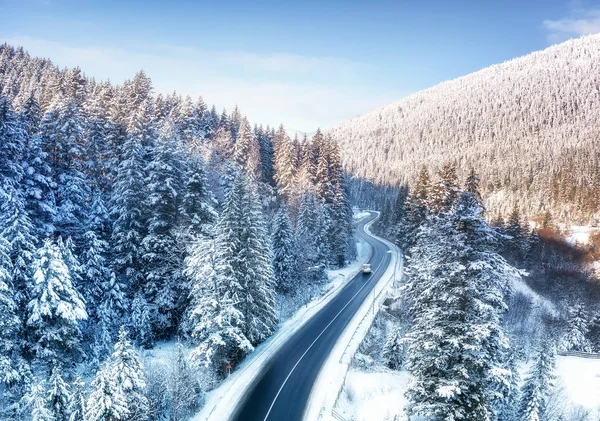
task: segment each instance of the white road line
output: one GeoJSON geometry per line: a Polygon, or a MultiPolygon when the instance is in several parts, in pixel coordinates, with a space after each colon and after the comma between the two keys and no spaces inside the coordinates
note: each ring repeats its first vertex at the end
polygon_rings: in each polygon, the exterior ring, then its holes
{"type": "MultiPolygon", "coordinates": [[[[345,309],[362,290],[368,283],[364,283],[363,285],[356,293],[336,315],[322,331],[306,350],[295,364],[285,379],[282,385],[279,389],[263,421],[267,420],[277,399],[285,385],[297,366],[318,340],[345,309]]],[[[378,267],[375,269],[375,273],[378,270],[385,260],[385,253],[378,267]]],[[[370,278],[372,278],[372,274],[370,278]]],[[[372,287],[375,288],[375,286],[372,287]]]]}

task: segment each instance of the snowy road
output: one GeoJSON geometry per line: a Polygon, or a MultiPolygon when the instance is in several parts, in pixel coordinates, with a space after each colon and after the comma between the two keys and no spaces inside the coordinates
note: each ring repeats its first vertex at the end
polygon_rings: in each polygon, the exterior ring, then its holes
{"type": "Polygon", "coordinates": [[[311,389],[323,364],[344,329],[389,265],[391,258],[386,245],[365,232],[365,225],[375,218],[376,214],[372,212],[371,216],[359,222],[356,234],[372,245],[373,253],[370,260],[373,270],[371,275],[358,274],[347,286],[283,345],[265,368],[254,384],[248,391],[232,420],[240,421],[301,421],[311,389]]]}

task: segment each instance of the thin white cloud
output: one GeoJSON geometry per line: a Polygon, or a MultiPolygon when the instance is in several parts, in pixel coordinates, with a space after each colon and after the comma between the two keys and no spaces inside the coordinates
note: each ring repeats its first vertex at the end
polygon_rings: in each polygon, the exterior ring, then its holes
{"type": "Polygon", "coordinates": [[[593,34],[600,33],[600,9],[585,9],[578,7],[571,7],[571,11],[569,16],[556,20],[547,20],[543,21],[543,27],[548,33],[548,39],[550,43],[558,43],[570,38],[593,34]]]}
{"type": "Polygon", "coordinates": [[[79,46],[28,37],[14,37],[6,40],[9,44],[22,46],[34,56],[48,57],[60,66],[70,67],[79,66],[87,74],[101,80],[109,79],[115,83],[120,83],[131,76],[142,67],[152,79],[156,90],[163,93],[178,92],[195,96],[202,95],[206,102],[230,110],[237,104],[252,121],[264,124],[276,125],[281,122],[290,128],[310,132],[319,127],[328,127],[355,115],[386,104],[397,98],[385,93],[378,93],[364,83],[372,69],[365,65],[342,58],[330,57],[312,57],[290,54],[259,54],[251,52],[210,52],[191,47],[166,45],[153,46],[145,52],[100,46],[79,46]]]}

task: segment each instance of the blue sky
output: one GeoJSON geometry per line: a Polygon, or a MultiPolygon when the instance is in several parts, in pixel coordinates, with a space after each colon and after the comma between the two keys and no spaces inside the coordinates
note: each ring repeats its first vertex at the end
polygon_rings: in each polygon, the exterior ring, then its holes
{"type": "Polygon", "coordinates": [[[207,103],[230,109],[237,103],[252,121],[275,125],[282,121],[290,130],[312,131],[317,127],[327,127],[430,86],[577,36],[600,32],[600,1],[538,0],[517,0],[327,1],[192,1],[0,0],[3,24],[0,28],[0,40],[25,47],[34,55],[48,57],[61,66],[79,66],[90,76],[119,83],[143,67],[153,80],[156,90],[165,93],[175,90],[193,96],[202,95],[207,103]]]}

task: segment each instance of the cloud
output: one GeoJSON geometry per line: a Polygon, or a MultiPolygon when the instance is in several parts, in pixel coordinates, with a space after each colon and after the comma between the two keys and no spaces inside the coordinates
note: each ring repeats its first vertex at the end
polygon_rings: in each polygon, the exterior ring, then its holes
{"type": "Polygon", "coordinates": [[[556,43],[561,42],[570,38],[593,34],[600,33],[600,9],[586,9],[578,7],[572,2],[569,16],[556,20],[547,20],[543,21],[543,27],[548,33],[548,39],[550,43],[556,43]]]}
{"type": "Polygon", "coordinates": [[[174,91],[195,97],[201,95],[207,103],[231,110],[236,104],[254,122],[275,126],[282,123],[291,129],[310,132],[319,127],[328,127],[355,115],[386,104],[395,99],[390,92],[377,92],[365,82],[372,79],[374,70],[368,65],[337,57],[315,57],[284,53],[259,54],[254,52],[232,51],[206,51],[192,47],[162,44],[148,46],[132,51],[121,48],[89,45],[78,45],[20,36],[6,39],[9,44],[22,46],[34,56],[47,57],[60,66],[69,67],[79,66],[88,75],[100,80],[110,79],[114,83],[121,83],[142,67],[152,79],[156,91],[166,94],[174,91]]]}

